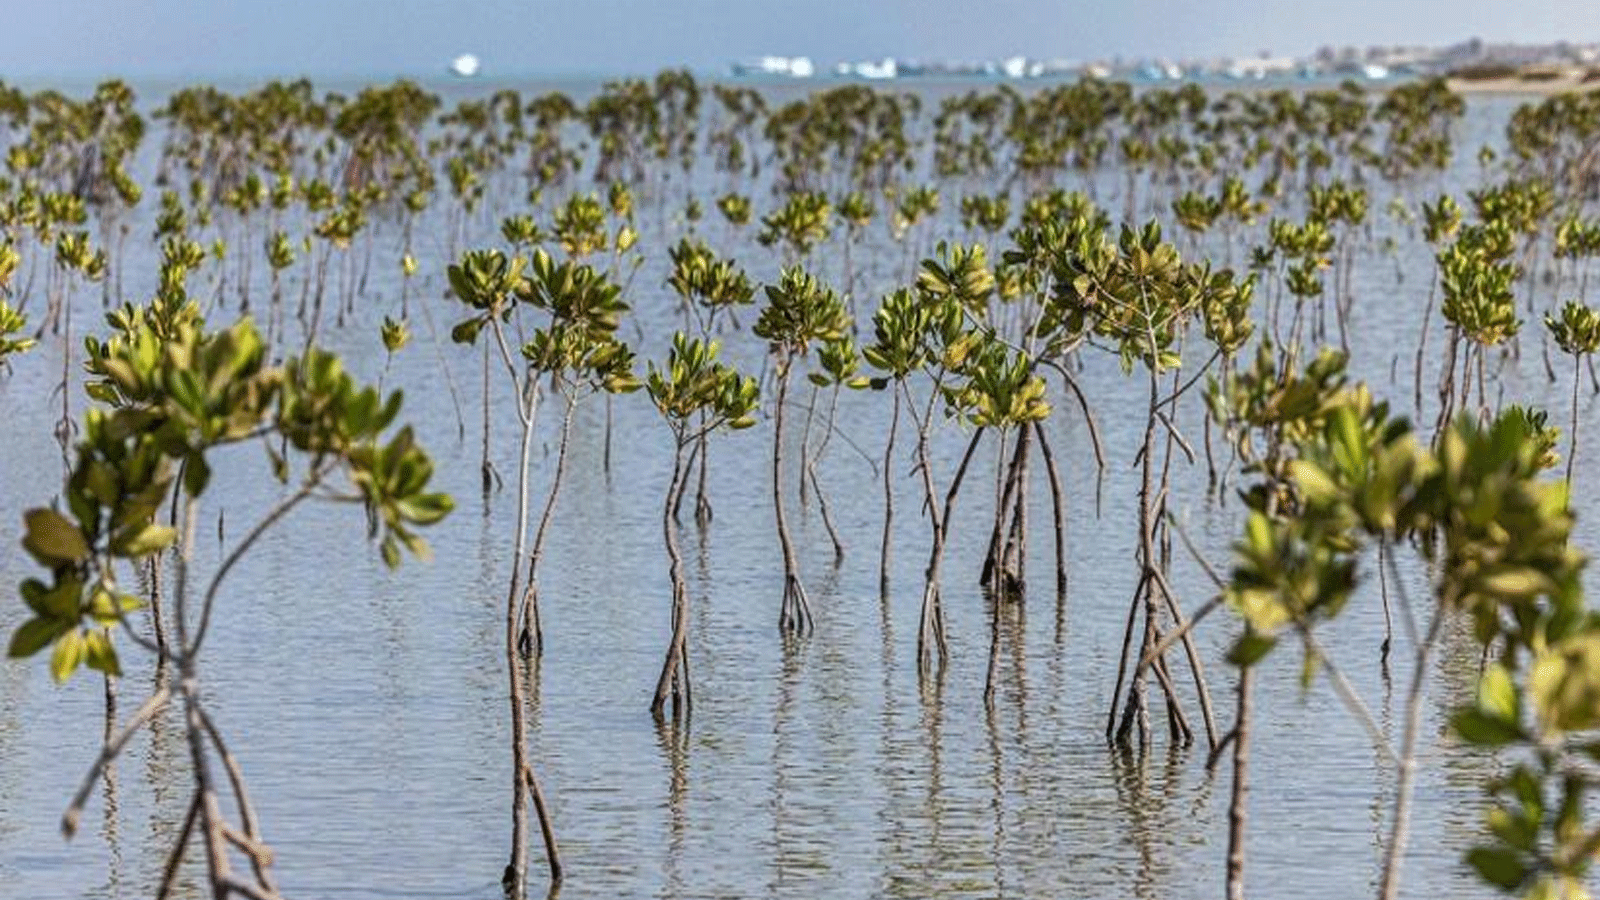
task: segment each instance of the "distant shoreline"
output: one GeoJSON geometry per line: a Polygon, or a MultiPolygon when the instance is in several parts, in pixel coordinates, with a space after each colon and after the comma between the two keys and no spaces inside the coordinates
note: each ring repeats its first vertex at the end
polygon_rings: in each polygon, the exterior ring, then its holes
{"type": "Polygon", "coordinates": [[[1521,94],[1543,96],[1573,92],[1584,92],[1600,90],[1600,69],[1567,69],[1529,68],[1488,77],[1463,77],[1456,75],[1447,76],[1448,87],[1454,92],[1464,94],[1521,94]]]}

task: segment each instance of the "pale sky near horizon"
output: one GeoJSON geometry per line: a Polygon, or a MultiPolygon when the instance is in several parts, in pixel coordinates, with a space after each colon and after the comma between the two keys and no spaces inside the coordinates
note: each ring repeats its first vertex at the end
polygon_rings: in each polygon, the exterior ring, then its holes
{"type": "Polygon", "coordinates": [[[458,52],[481,56],[486,74],[635,74],[681,64],[702,72],[722,72],[729,61],[767,54],[808,55],[821,64],[889,55],[927,60],[993,59],[1013,55],[1081,60],[1110,58],[1248,56],[1263,52],[1306,56],[1322,45],[1450,44],[1475,36],[1491,42],[1600,41],[1600,5],[1591,0],[1539,0],[1525,4],[1481,0],[1188,0],[809,0],[227,0],[0,0],[8,14],[0,31],[0,78],[188,77],[423,74],[439,72],[458,52]]]}

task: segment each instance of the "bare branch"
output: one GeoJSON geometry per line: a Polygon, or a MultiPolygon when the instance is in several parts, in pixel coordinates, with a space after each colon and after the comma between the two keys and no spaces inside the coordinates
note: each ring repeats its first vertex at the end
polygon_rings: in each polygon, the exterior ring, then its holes
{"type": "Polygon", "coordinates": [[[171,691],[163,686],[153,694],[138,708],[120,733],[105,744],[100,755],[87,774],[62,818],[61,826],[64,836],[70,839],[75,835],[80,816],[95,783],[105,768],[118,756],[135,733],[152,719],[170,699],[171,691]]]}
{"type": "Polygon", "coordinates": [[[242,772],[236,760],[229,751],[213,721],[203,707],[197,705],[196,710],[203,726],[228,774],[246,836],[259,851],[241,847],[250,854],[255,874],[263,886],[272,891],[278,890],[265,867],[272,863],[272,852],[262,841],[256,816],[245,785],[242,772]]]}
{"type": "Polygon", "coordinates": [[[184,820],[179,830],[177,838],[169,854],[161,880],[154,895],[155,900],[166,900],[173,885],[201,806],[201,797],[198,790],[189,806],[184,820]]]}

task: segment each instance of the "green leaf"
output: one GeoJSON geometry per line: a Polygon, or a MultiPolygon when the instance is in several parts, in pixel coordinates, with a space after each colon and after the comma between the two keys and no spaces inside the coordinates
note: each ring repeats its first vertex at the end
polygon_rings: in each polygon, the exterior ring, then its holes
{"type": "Polygon", "coordinates": [[[1451,719],[1452,729],[1462,738],[1468,742],[1479,746],[1494,747],[1506,745],[1521,740],[1524,736],[1520,728],[1514,723],[1486,714],[1474,707],[1460,711],[1451,719]]]}
{"type": "Polygon", "coordinates": [[[55,645],[51,660],[51,674],[58,683],[64,682],[73,673],[83,660],[86,650],[82,632],[75,627],[60,636],[55,645]]]}
{"type": "Polygon", "coordinates": [[[1230,650],[1227,657],[1229,662],[1241,668],[1251,666],[1265,656],[1277,644],[1277,639],[1251,630],[1243,634],[1230,650]]]}
{"type": "Polygon", "coordinates": [[[145,556],[168,547],[175,541],[177,534],[174,528],[152,524],[146,527],[135,536],[122,545],[121,552],[125,556],[135,558],[145,556]]]}
{"type": "Polygon", "coordinates": [[[453,327],[451,333],[452,342],[463,344],[474,344],[486,321],[480,318],[474,318],[462,322],[453,327]]]}
{"type": "Polygon", "coordinates": [[[1501,663],[1492,663],[1485,668],[1478,687],[1478,709],[1486,714],[1514,725],[1519,721],[1518,700],[1515,686],[1510,675],[1501,663]]]}
{"type": "Polygon", "coordinates": [[[384,563],[390,569],[398,568],[401,563],[401,555],[396,540],[391,536],[384,539],[381,543],[381,552],[384,563]]]}
{"type": "Polygon", "coordinates": [[[90,549],[81,531],[71,520],[52,509],[37,508],[24,515],[27,532],[22,545],[43,564],[53,567],[62,563],[75,564],[89,557],[90,549]]]}
{"type": "Polygon", "coordinates": [[[1524,882],[1528,875],[1527,868],[1517,853],[1508,849],[1485,847],[1477,847],[1467,853],[1466,860],[1485,880],[1507,891],[1514,890],[1524,882]]]}
{"type": "Polygon", "coordinates": [[[1548,592],[1555,587],[1549,576],[1530,567],[1512,567],[1495,572],[1484,577],[1481,583],[1485,592],[1507,599],[1515,599],[1532,597],[1548,592]]]}
{"type": "Polygon", "coordinates": [[[184,473],[184,485],[186,493],[191,497],[197,497],[204,491],[210,481],[211,469],[203,454],[194,451],[185,458],[184,473]]]}
{"type": "Polygon", "coordinates": [[[12,658],[24,658],[32,656],[55,639],[62,630],[62,621],[39,617],[35,617],[22,624],[13,635],[8,648],[8,655],[12,658]]]}
{"type": "Polygon", "coordinates": [[[116,652],[107,634],[103,631],[89,631],[84,635],[85,663],[90,668],[108,675],[120,677],[122,674],[116,652]]]}

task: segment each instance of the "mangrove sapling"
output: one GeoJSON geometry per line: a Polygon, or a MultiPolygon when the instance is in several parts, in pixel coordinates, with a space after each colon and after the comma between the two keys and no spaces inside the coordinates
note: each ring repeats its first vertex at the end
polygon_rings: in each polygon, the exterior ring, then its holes
{"type": "MultiPolygon", "coordinates": [[[[1188,744],[1192,737],[1161,654],[1151,654],[1161,640],[1161,620],[1176,613],[1178,606],[1165,573],[1166,563],[1157,549],[1165,543],[1162,512],[1168,485],[1155,483],[1155,455],[1158,426],[1174,431],[1170,421],[1162,412],[1161,375],[1181,365],[1181,338],[1212,292],[1228,288],[1232,273],[1214,276],[1199,266],[1183,264],[1172,245],[1162,242],[1159,228],[1153,223],[1137,231],[1125,225],[1115,245],[1103,235],[1057,254],[1053,274],[1056,287],[1041,327],[1079,334],[1091,331],[1115,343],[1126,372],[1141,362],[1147,374],[1148,403],[1142,446],[1136,458],[1141,468],[1138,562],[1140,573],[1129,611],[1119,672],[1107,721],[1106,738],[1126,746],[1136,731],[1141,749],[1149,745],[1149,717],[1145,694],[1146,673],[1153,673],[1166,698],[1170,733],[1175,743],[1188,744]],[[1130,656],[1135,626],[1143,611],[1140,650],[1130,656]],[[1150,666],[1135,664],[1130,678],[1129,663],[1151,657],[1150,666]],[[1123,707],[1118,725],[1118,703],[1123,707]]],[[[1185,642],[1211,746],[1216,742],[1208,695],[1192,644],[1185,642]]]]}
{"type": "Polygon", "coordinates": [[[916,354],[931,383],[928,399],[920,412],[908,379],[897,377],[893,382],[903,393],[917,433],[915,468],[921,473],[924,492],[924,508],[930,520],[931,538],[919,621],[918,642],[918,674],[928,675],[930,663],[937,659],[940,674],[948,655],[942,608],[942,563],[952,520],[953,504],[983,430],[975,431],[944,495],[942,510],[934,479],[929,449],[936,402],[948,397],[946,383],[951,376],[961,374],[970,357],[986,338],[983,333],[968,329],[960,302],[948,296],[941,300],[928,298],[917,301],[922,310],[915,319],[902,320],[907,324],[922,324],[925,330],[916,338],[923,349],[916,354]]]}
{"type": "Polygon", "coordinates": [[[504,651],[509,685],[508,698],[511,710],[512,792],[512,848],[502,881],[507,893],[518,899],[526,894],[528,803],[531,798],[539,817],[552,883],[562,879],[559,856],[537,778],[527,757],[526,684],[519,658],[520,610],[524,592],[521,563],[526,547],[528,521],[530,454],[540,395],[538,381],[531,372],[524,375],[515,362],[505,335],[504,323],[511,315],[526,263],[520,256],[509,259],[500,251],[469,251],[447,271],[453,294],[474,311],[474,315],[453,327],[452,339],[460,343],[475,343],[482,330],[488,326],[516,398],[515,409],[522,432],[519,443],[515,525],[512,560],[504,618],[504,651]]]}
{"type": "MultiPolygon", "coordinates": [[[[315,255],[315,288],[311,301],[309,320],[302,316],[306,329],[305,345],[309,346],[314,343],[321,326],[328,271],[335,249],[339,249],[341,261],[354,235],[356,224],[354,218],[349,214],[350,208],[346,206],[332,211],[314,225],[312,233],[320,240],[315,255]]],[[[343,304],[336,285],[335,290],[335,302],[342,326],[343,304]]]]}
{"type": "Polygon", "coordinates": [[[1544,321],[1549,332],[1562,351],[1571,355],[1574,361],[1572,394],[1569,427],[1569,449],[1564,477],[1570,484],[1575,463],[1579,424],[1578,411],[1579,388],[1581,381],[1580,367],[1584,356],[1591,356],[1600,350],[1600,314],[1576,300],[1570,300],[1562,308],[1559,320],[1547,313],[1544,321]]]}
{"type": "MultiPolygon", "coordinates": [[[[644,258],[635,250],[638,236],[633,224],[633,203],[631,191],[622,183],[613,181],[608,194],[608,204],[611,215],[620,221],[614,230],[610,229],[606,217],[606,210],[595,195],[574,195],[553,213],[551,232],[571,260],[580,261],[593,254],[610,250],[611,262],[605,277],[611,282],[619,282],[624,262],[632,250],[632,261],[624,287],[630,285],[644,258]]],[[[611,470],[613,422],[613,393],[607,391],[605,425],[602,453],[602,470],[608,477],[611,470]]]]}
{"type": "Polygon", "coordinates": [[[924,220],[931,220],[938,210],[940,202],[938,189],[927,184],[905,190],[899,197],[889,223],[892,238],[902,244],[904,280],[911,280],[913,273],[913,260],[918,258],[922,229],[918,227],[924,220]]]}
{"type": "Polygon", "coordinates": [[[662,525],[672,587],[672,635],[651,704],[651,714],[660,722],[666,701],[670,695],[674,722],[693,705],[687,646],[689,620],[687,580],[684,573],[675,510],[687,488],[689,463],[694,446],[703,447],[707,435],[720,428],[741,429],[753,426],[760,395],[754,377],[741,377],[736,371],[716,361],[718,345],[715,341],[691,340],[678,331],[664,366],[659,369],[651,362],[646,380],[649,396],[674,436],[674,469],[663,504],[662,525]]]}
{"type": "Polygon", "coordinates": [[[1354,300],[1352,282],[1355,259],[1355,233],[1367,220],[1368,197],[1366,191],[1337,181],[1323,186],[1312,186],[1307,193],[1310,216],[1332,235],[1332,227],[1339,226],[1340,234],[1332,241],[1332,264],[1334,268],[1332,299],[1342,348],[1349,351],[1349,321],[1354,300]]]}
{"type": "MultiPolygon", "coordinates": [[[[967,421],[981,433],[985,428],[997,430],[995,523],[994,534],[1000,536],[1010,509],[1005,497],[1015,482],[1006,467],[1004,450],[1008,431],[1015,429],[1025,435],[1029,426],[1046,418],[1050,410],[1043,379],[1034,374],[1031,362],[1023,353],[1011,353],[998,342],[988,342],[975,349],[966,368],[967,378],[965,383],[951,390],[948,401],[952,407],[963,411],[967,421]]],[[[1003,583],[1005,568],[1003,564],[990,567],[994,610],[991,620],[991,646],[984,694],[986,706],[992,703],[994,697],[1001,611],[1011,590],[1003,583]]],[[[1018,448],[1025,448],[1024,439],[1019,435],[1018,448]]],[[[947,508],[944,521],[948,526],[949,512],[947,508]]],[[[1010,468],[1013,473],[1016,465],[1015,457],[1010,468]]]]}
{"type": "Polygon", "coordinates": [[[849,327],[849,317],[838,295],[801,268],[789,268],[782,272],[779,283],[765,287],[767,302],[752,330],[755,335],[768,341],[778,385],[774,411],[774,442],[772,470],[775,517],[784,564],[784,588],[779,619],[780,630],[786,634],[806,634],[812,629],[812,618],[807,597],[799,575],[797,558],[786,520],[782,494],[785,408],[794,363],[807,354],[812,343],[840,339],[849,327]]]}
{"type": "MultiPolygon", "coordinates": [[[[112,409],[90,408],[65,492],[65,508],[36,508],[26,514],[25,550],[50,572],[50,583],[30,577],[19,590],[33,615],[13,635],[8,653],[24,658],[52,646],[51,672],[61,682],[82,665],[113,676],[121,671],[110,628],[176,668],[195,793],[170,858],[178,860],[192,839],[203,843],[211,894],[279,898],[269,867],[273,854],[264,841],[242,775],[205,703],[199,664],[225,579],[262,536],[302,502],[315,498],[361,503],[388,566],[399,565],[402,548],[423,557],[428,547],[413,529],[441,520],[451,509],[450,497],[426,492],[433,464],[405,427],[384,443],[381,438],[399,412],[401,397],[358,388],[335,357],[318,351],[277,368],[267,364],[264,344],[247,319],[223,331],[203,332],[194,305],[185,303],[187,312],[167,334],[158,333],[159,315],[129,317],[128,328],[95,347],[89,366],[94,395],[112,409]],[[297,484],[224,555],[201,595],[193,555],[200,500],[211,483],[212,461],[230,448],[264,437],[305,461],[297,484]],[[140,602],[121,588],[126,575],[174,544],[176,640],[162,647],[139,634],[127,616],[140,602]],[[226,771],[240,825],[229,824],[222,811],[222,786],[211,770],[219,762],[226,771]],[[155,524],[169,494],[181,503],[176,527],[155,524]],[[254,877],[234,871],[231,849],[247,856],[254,877]]],[[[106,744],[62,818],[63,832],[73,836],[94,783],[126,746],[173,698],[174,690],[160,680],[157,689],[106,744]]],[[[293,466],[289,458],[271,451],[274,476],[288,485],[293,466]]],[[[165,895],[178,868],[170,864],[156,894],[165,895]]]]}
{"type": "Polygon", "coordinates": [[[1422,203],[1424,238],[1429,245],[1435,248],[1435,271],[1430,283],[1429,293],[1420,331],[1414,369],[1414,412],[1417,417],[1421,416],[1423,364],[1425,358],[1427,341],[1438,285],[1438,253],[1445,241],[1454,239],[1462,221],[1462,211],[1453,198],[1447,195],[1441,195],[1434,204],[1422,203]]]}
{"type": "Polygon", "coordinates": [[[430,194],[427,189],[419,189],[406,194],[403,201],[404,207],[402,214],[402,238],[400,252],[400,266],[402,274],[401,301],[401,317],[409,317],[409,301],[411,290],[411,281],[417,271],[417,262],[413,250],[413,232],[416,217],[426,209],[430,194]]]}
{"type": "Polygon", "coordinates": [[[1441,313],[1450,325],[1453,337],[1440,381],[1441,409],[1435,434],[1442,434],[1454,414],[1469,404],[1474,373],[1477,377],[1479,417],[1486,420],[1489,412],[1486,396],[1485,356],[1489,347],[1499,345],[1516,335],[1522,322],[1517,318],[1512,286],[1520,270],[1509,258],[1513,250],[1511,231],[1504,223],[1495,223],[1464,228],[1456,241],[1438,254],[1442,300],[1441,313]],[[1455,384],[1457,366],[1461,371],[1459,387],[1455,384]]]}
{"type": "Polygon", "coordinates": [[[265,251],[271,272],[271,306],[267,315],[267,335],[266,342],[270,351],[282,344],[285,327],[282,297],[283,272],[295,263],[295,248],[284,231],[276,231],[266,240],[265,251]]]}
{"type": "MultiPolygon", "coordinates": [[[[923,260],[916,290],[926,304],[945,303],[972,322],[972,328],[986,336],[986,342],[972,345],[983,352],[965,355],[957,367],[969,378],[966,386],[952,389],[967,392],[959,403],[946,396],[953,409],[969,408],[991,420],[987,424],[1001,431],[997,458],[1005,457],[1005,440],[1014,425],[1031,425],[1034,420],[1009,419],[1010,410],[990,416],[978,409],[988,390],[1005,391],[1005,381],[1018,373],[999,373],[1008,343],[998,335],[1003,328],[996,323],[993,311],[1000,283],[988,264],[985,250],[981,244],[951,246],[940,243],[937,259],[923,260]]],[[[1003,569],[1013,590],[996,591],[995,598],[1019,597],[1024,580],[1023,561],[1026,533],[1026,454],[1032,428],[1017,429],[1018,439],[1010,467],[1006,470],[1000,495],[996,499],[996,519],[979,581],[984,588],[1001,583],[993,577],[1003,569]]],[[[1030,341],[1037,332],[1037,321],[1028,321],[1015,328],[1030,341]]],[[[1017,359],[1026,359],[1029,378],[1036,363],[1028,349],[1016,347],[1017,359]]],[[[1028,268],[1007,264],[1006,275],[1027,274],[1028,268]]],[[[986,402],[1011,404],[1013,397],[988,396],[986,402]]],[[[1021,292],[1014,279],[1007,285],[1021,292]]],[[[1032,318],[1019,309],[1019,318],[1032,318]]]]}
{"type": "Polygon", "coordinates": [[[829,238],[831,227],[832,207],[824,193],[802,192],[789,192],[782,207],[762,218],[762,228],[757,235],[757,241],[763,246],[769,247],[781,244],[785,261],[792,265],[808,258],[813,248],[829,238]]]}
{"type": "Polygon", "coordinates": [[[528,273],[515,291],[519,303],[549,314],[550,324],[535,331],[521,351],[531,370],[530,381],[547,376],[565,402],[556,465],[545,504],[528,554],[528,571],[523,595],[519,647],[524,656],[542,655],[543,644],[538,605],[538,569],[565,471],[573,421],[579,401],[592,392],[628,393],[642,386],[632,373],[633,352],[615,338],[616,329],[628,306],[620,297],[621,289],[592,267],[568,261],[557,265],[544,250],[535,250],[528,273]]]}
{"type": "MultiPolygon", "coordinates": [[[[1320,426],[1319,413],[1343,397],[1343,356],[1328,350],[1307,368],[1303,379],[1295,371],[1293,350],[1279,360],[1268,339],[1259,344],[1255,367],[1237,378],[1230,371],[1210,383],[1210,408],[1221,413],[1224,430],[1235,436],[1238,453],[1246,460],[1247,470],[1262,477],[1245,497],[1247,505],[1263,509],[1269,517],[1278,512],[1291,485],[1288,473],[1292,453],[1288,436],[1297,428],[1320,426]]],[[[1238,668],[1235,725],[1212,750],[1206,766],[1213,772],[1226,749],[1233,753],[1225,895],[1231,900],[1242,899],[1248,791],[1253,664],[1262,648],[1271,644],[1247,619],[1244,630],[1227,659],[1238,668]]],[[[1190,550],[1203,570],[1225,597],[1230,587],[1191,545],[1190,550]]],[[[1210,603],[1189,620],[1197,624],[1211,607],[1210,603]]]]}
{"type": "MultiPolygon", "coordinates": [[[[224,192],[221,199],[224,207],[233,213],[231,219],[239,225],[243,232],[239,245],[247,248],[253,246],[252,215],[264,205],[268,198],[267,186],[257,173],[252,172],[238,185],[224,192]]],[[[248,314],[250,310],[250,288],[252,253],[241,253],[235,276],[240,314],[248,314]]]]}
{"type": "MultiPolygon", "coordinates": [[[[894,452],[901,414],[902,395],[906,393],[905,383],[912,373],[920,371],[929,360],[931,351],[925,339],[931,324],[932,308],[921,304],[909,289],[901,289],[884,297],[873,317],[874,342],[863,348],[862,354],[867,363],[883,374],[869,380],[873,390],[888,390],[892,396],[892,411],[881,471],[884,484],[884,522],[881,541],[879,585],[881,603],[888,604],[892,548],[891,538],[894,509],[894,452]]],[[[919,465],[923,460],[923,443],[919,439],[919,465]]]]}
{"type": "Polygon", "coordinates": [[[77,426],[71,415],[70,398],[70,374],[72,366],[74,337],[72,332],[73,290],[76,276],[80,275],[90,283],[103,280],[106,270],[106,258],[104,250],[90,250],[86,232],[64,232],[57,239],[55,261],[60,273],[58,284],[59,295],[54,302],[62,317],[62,376],[58,388],[61,398],[61,417],[56,424],[56,433],[61,449],[64,469],[70,469],[70,447],[77,426]]]}
{"type": "Polygon", "coordinates": [[[843,254],[843,288],[853,320],[859,319],[856,304],[858,275],[853,258],[853,249],[861,240],[876,211],[870,199],[861,191],[854,191],[839,199],[836,212],[846,226],[843,254]]]}
{"type": "MultiPolygon", "coordinates": [[[[1235,357],[1255,333],[1255,324],[1250,315],[1256,282],[1253,274],[1240,281],[1233,281],[1231,270],[1214,276],[1201,310],[1206,339],[1213,345],[1223,381],[1233,373],[1235,357]]],[[[1204,434],[1209,489],[1220,490],[1219,480],[1212,454],[1211,427],[1217,411],[1208,403],[1204,434]]],[[[1167,399],[1174,403],[1181,394],[1175,393],[1167,399]]],[[[1217,380],[1208,375],[1208,384],[1215,384],[1217,380]]],[[[1198,375],[1188,381],[1191,386],[1198,380],[1198,375]]]]}
{"type": "Polygon", "coordinates": [[[1429,451],[1359,387],[1319,407],[1312,427],[1296,428],[1295,455],[1278,485],[1254,493],[1258,500],[1283,496],[1290,516],[1253,510],[1237,552],[1228,598],[1248,621],[1247,640],[1235,645],[1233,656],[1242,666],[1258,661],[1288,632],[1296,633],[1307,650],[1307,672],[1329,662],[1311,634],[1315,626],[1338,615],[1354,590],[1363,545],[1375,540],[1399,547],[1407,536],[1432,535],[1417,544],[1433,573],[1427,627],[1415,621],[1400,578],[1395,580],[1414,640],[1414,666],[1406,697],[1401,742],[1393,756],[1398,770],[1378,897],[1395,898],[1408,834],[1426,675],[1446,618],[1467,614],[1486,655],[1497,649],[1499,658],[1484,667],[1476,703],[1457,715],[1450,726],[1457,735],[1478,746],[1539,745],[1533,764],[1519,763],[1510,783],[1497,778],[1496,795],[1524,797],[1522,803],[1503,804],[1490,819],[1498,844],[1473,849],[1466,859],[1486,880],[1510,891],[1526,886],[1539,896],[1568,896],[1575,870],[1565,855],[1575,838],[1592,848],[1593,833],[1579,830],[1585,776],[1565,769],[1566,805],[1551,823],[1550,843],[1540,835],[1546,825],[1542,804],[1526,800],[1545,795],[1540,782],[1561,769],[1554,762],[1568,751],[1563,732],[1594,727],[1592,699],[1569,705],[1594,684],[1592,623],[1581,611],[1580,556],[1569,544],[1572,522],[1565,483],[1546,483],[1537,477],[1551,460],[1529,433],[1525,416],[1504,415],[1486,427],[1463,414],[1429,451]],[[1522,713],[1524,697],[1510,674],[1531,658],[1528,692],[1537,705],[1531,726],[1522,713]],[[1492,575],[1481,570],[1482,559],[1495,559],[1492,575]]]}
{"type": "MultiPolygon", "coordinates": [[[[685,239],[669,251],[674,267],[667,281],[682,300],[686,320],[693,318],[703,339],[708,340],[717,331],[719,315],[726,311],[730,317],[736,307],[752,303],[755,288],[743,270],[732,259],[720,259],[702,242],[685,239]]],[[[695,513],[697,523],[703,528],[712,520],[713,514],[707,491],[709,456],[706,435],[702,435],[695,449],[698,465],[695,513]]],[[[679,493],[679,504],[684,494],[679,493]]],[[[674,517],[679,511],[674,506],[674,517]]]]}

